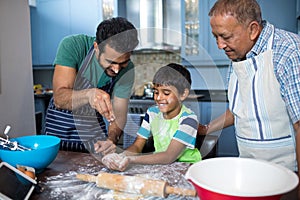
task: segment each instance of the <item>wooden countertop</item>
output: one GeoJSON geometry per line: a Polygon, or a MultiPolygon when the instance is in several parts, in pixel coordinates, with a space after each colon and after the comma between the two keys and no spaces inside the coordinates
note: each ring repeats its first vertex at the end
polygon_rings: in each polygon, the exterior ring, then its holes
{"type": "MultiPolygon", "coordinates": [[[[197,200],[199,197],[182,197],[175,195],[171,195],[167,198],[151,197],[143,197],[140,195],[126,194],[96,187],[95,183],[84,182],[76,179],[76,173],[84,173],[96,175],[100,172],[118,173],[119,172],[114,172],[107,169],[98,161],[97,157],[87,153],[60,151],[56,159],[42,173],[37,175],[39,188],[41,186],[41,193],[38,194],[36,191],[31,195],[30,200],[47,199],[69,199],[67,200],[76,199],[101,199],[105,200],[112,199],[120,199],[120,197],[128,196],[128,199],[174,199],[186,199],[197,200]]],[[[124,172],[120,173],[126,175],[137,175],[152,179],[158,179],[166,181],[172,186],[190,189],[193,189],[192,185],[183,177],[190,164],[176,162],[169,165],[134,165],[124,172]]]]}

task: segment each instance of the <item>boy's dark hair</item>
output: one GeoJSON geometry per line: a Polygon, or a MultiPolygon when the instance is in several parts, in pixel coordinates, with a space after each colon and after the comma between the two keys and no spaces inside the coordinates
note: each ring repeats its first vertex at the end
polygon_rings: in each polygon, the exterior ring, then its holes
{"type": "Polygon", "coordinates": [[[115,50],[120,53],[125,53],[133,51],[139,43],[138,38],[138,34],[136,29],[133,24],[128,21],[127,19],[120,17],[116,17],[114,18],[108,19],[103,21],[98,25],[96,35],[96,42],[98,45],[101,54],[102,53],[103,53],[105,45],[109,43],[109,46],[115,50]]]}
{"type": "Polygon", "coordinates": [[[181,65],[175,63],[171,63],[167,65],[160,68],[155,74],[153,80],[153,84],[157,86],[162,85],[172,86],[176,87],[179,93],[183,94],[185,89],[186,89],[190,90],[191,86],[191,77],[190,73],[186,68],[181,65]]]}

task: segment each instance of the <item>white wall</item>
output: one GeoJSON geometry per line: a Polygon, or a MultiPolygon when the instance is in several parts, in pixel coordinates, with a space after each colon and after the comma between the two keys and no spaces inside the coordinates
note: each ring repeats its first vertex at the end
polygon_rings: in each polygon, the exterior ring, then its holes
{"type": "Polygon", "coordinates": [[[32,72],[31,49],[30,20],[30,15],[29,11],[28,0],[1,0],[0,3],[0,136],[3,136],[3,132],[7,124],[10,124],[12,128],[10,134],[11,137],[15,137],[23,135],[31,135],[36,133],[35,128],[33,83],[32,72]]]}

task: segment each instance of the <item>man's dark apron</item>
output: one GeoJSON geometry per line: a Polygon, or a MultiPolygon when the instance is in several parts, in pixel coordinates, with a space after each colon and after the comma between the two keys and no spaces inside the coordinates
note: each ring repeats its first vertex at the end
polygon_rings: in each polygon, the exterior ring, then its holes
{"type": "MultiPolygon", "coordinates": [[[[45,123],[45,134],[49,135],[53,135],[61,138],[61,142],[60,149],[70,151],[88,152],[93,152],[93,147],[94,143],[98,140],[106,140],[107,136],[107,131],[106,124],[102,116],[94,109],[88,104],[85,105],[75,110],[71,111],[67,110],[59,109],[55,107],[53,98],[51,98],[48,108],[45,123]]],[[[74,90],[79,90],[91,88],[95,88],[89,80],[83,76],[84,71],[87,69],[93,57],[94,53],[93,46],[92,46],[87,55],[77,75],[76,80],[74,86],[74,90]]],[[[115,82],[113,77],[110,82],[99,89],[101,89],[105,91],[111,95],[115,82]]]]}

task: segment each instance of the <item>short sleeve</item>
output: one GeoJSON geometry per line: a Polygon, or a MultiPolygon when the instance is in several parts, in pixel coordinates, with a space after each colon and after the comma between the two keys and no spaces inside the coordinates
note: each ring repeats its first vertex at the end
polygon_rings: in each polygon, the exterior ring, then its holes
{"type": "Polygon", "coordinates": [[[179,120],[179,124],[178,129],[174,135],[173,138],[177,140],[186,145],[187,145],[187,147],[192,149],[195,147],[197,134],[198,122],[197,117],[194,113],[184,112],[183,111],[182,115],[179,120]]]}
{"type": "Polygon", "coordinates": [[[150,117],[151,113],[154,114],[151,111],[152,107],[150,107],[147,111],[140,127],[137,133],[137,135],[138,135],[143,138],[147,139],[151,136],[150,121],[151,120],[150,117]]]}
{"type": "Polygon", "coordinates": [[[57,64],[74,68],[78,70],[92,45],[95,39],[96,38],[85,35],[70,35],[72,36],[67,36],[63,38],[58,47],[55,59],[53,65],[57,65],[57,64]]]}

